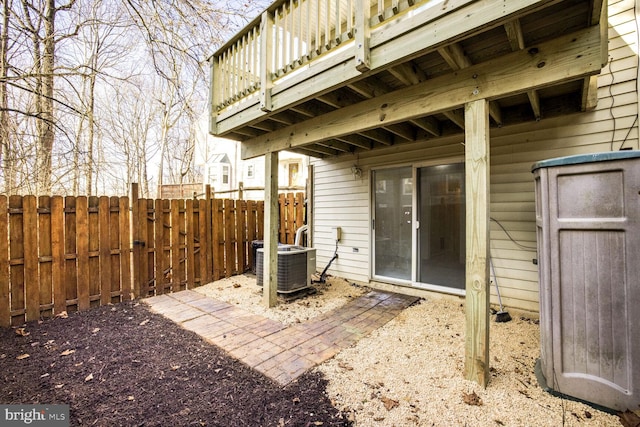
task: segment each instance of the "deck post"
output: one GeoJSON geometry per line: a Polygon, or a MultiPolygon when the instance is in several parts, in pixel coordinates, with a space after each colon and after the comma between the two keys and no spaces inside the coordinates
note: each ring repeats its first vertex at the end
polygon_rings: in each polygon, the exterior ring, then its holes
{"type": "Polygon", "coordinates": [[[278,152],[265,153],[265,196],[263,266],[263,305],[268,308],[273,307],[277,304],[277,274],[278,264],[277,260],[279,208],[278,205],[278,152]]]}
{"type": "Polygon", "coordinates": [[[356,9],[355,36],[355,49],[356,69],[361,72],[365,72],[371,70],[370,55],[370,0],[356,0],[356,9]]]}
{"type": "Polygon", "coordinates": [[[260,25],[260,86],[260,110],[267,112],[272,110],[271,96],[272,78],[273,72],[272,68],[273,66],[272,62],[274,35],[273,33],[274,21],[273,15],[266,10],[262,15],[260,25]]]}
{"type": "Polygon", "coordinates": [[[489,187],[490,180],[489,169],[489,106],[486,98],[465,103],[465,157],[466,211],[466,291],[465,366],[465,378],[486,387],[490,378],[489,365],[489,286],[490,282],[489,271],[489,187]]]}
{"type": "Polygon", "coordinates": [[[219,62],[218,57],[214,55],[209,59],[210,67],[210,79],[209,102],[209,133],[213,135],[217,134],[217,121],[218,101],[216,98],[216,90],[219,90],[220,86],[220,81],[219,62]]]}

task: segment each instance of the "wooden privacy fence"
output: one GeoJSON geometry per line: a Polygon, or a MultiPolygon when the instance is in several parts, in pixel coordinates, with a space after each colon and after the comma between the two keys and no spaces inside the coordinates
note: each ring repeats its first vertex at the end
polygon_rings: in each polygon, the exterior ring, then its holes
{"type": "MultiPolygon", "coordinates": [[[[53,316],[65,311],[87,310],[91,307],[191,288],[247,271],[252,263],[251,241],[263,239],[264,202],[222,199],[137,199],[137,187],[134,183],[131,199],[124,197],[0,196],[0,326],[18,325],[31,320],[53,316]]],[[[280,195],[280,233],[282,243],[293,243],[295,231],[304,221],[304,195],[280,195]]]]}

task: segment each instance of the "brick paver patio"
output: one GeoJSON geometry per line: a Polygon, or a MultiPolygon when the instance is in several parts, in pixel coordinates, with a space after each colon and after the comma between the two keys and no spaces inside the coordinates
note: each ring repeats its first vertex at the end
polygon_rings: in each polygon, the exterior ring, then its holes
{"type": "Polygon", "coordinates": [[[410,296],[378,291],[372,291],[338,308],[303,323],[289,326],[190,290],[156,296],[144,300],[152,309],[223,349],[232,356],[283,385],[287,384],[311,368],[334,356],[341,350],[348,347],[392,319],[419,298],[410,296]]]}

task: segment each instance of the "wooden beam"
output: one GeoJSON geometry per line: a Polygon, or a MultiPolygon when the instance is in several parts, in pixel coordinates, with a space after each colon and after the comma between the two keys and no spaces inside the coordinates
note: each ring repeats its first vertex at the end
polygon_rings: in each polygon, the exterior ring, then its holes
{"type": "Polygon", "coordinates": [[[484,99],[468,102],[465,106],[465,159],[466,213],[466,273],[465,286],[466,290],[465,303],[466,320],[465,337],[465,378],[486,387],[490,379],[489,344],[489,227],[489,185],[490,181],[489,128],[488,102],[484,99]]]}
{"type": "Polygon", "coordinates": [[[390,125],[384,127],[384,129],[392,133],[405,140],[410,141],[416,141],[416,132],[414,128],[408,124],[404,123],[398,123],[390,125]]]}
{"type": "MultiPolygon", "coordinates": [[[[519,19],[514,19],[514,20],[507,22],[504,27],[511,46],[512,51],[524,50],[525,46],[524,36],[522,30],[519,19]]],[[[538,92],[535,90],[529,90],[527,94],[534,116],[538,122],[541,118],[541,106],[538,92]]]]}
{"type": "Polygon", "coordinates": [[[367,150],[374,148],[372,142],[365,137],[358,135],[341,135],[336,137],[336,139],[345,143],[367,150]]]}
{"type": "Polygon", "coordinates": [[[317,145],[318,145],[330,148],[346,153],[353,152],[355,147],[351,145],[340,141],[322,141],[317,143],[317,145]]]}
{"type": "Polygon", "coordinates": [[[525,45],[524,38],[519,19],[515,19],[506,23],[505,23],[504,27],[509,41],[511,46],[511,50],[514,51],[524,49],[525,45]]]}
{"type": "Polygon", "coordinates": [[[435,118],[431,117],[424,117],[411,120],[411,123],[429,133],[433,136],[440,136],[441,134],[439,123],[435,118]]]}
{"type": "Polygon", "coordinates": [[[581,78],[600,72],[602,64],[601,57],[600,28],[592,27],[536,45],[537,53],[522,50],[458,71],[451,75],[442,76],[334,111],[303,122],[242,142],[242,157],[246,159],[264,154],[270,151],[277,151],[355,133],[458,108],[468,102],[481,98],[490,99],[508,96],[534,89],[581,78]]]}
{"type": "Polygon", "coordinates": [[[456,125],[462,129],[466,128],[465,127],[465,119],[463,114],[457,111],[451,110],[453,111],[444,111],[443,114],[444,115],[456,125]]]}
{"type": "Polygon", "coordinates": [[[598,76],[594,75],[585,78],[583,84],[582,96],[581,109],[583,111],[591,111],[595,109],[597,105],[598,99],[598,76]]]}
{"type": "Polygon", "coordinates": [[[392,145],[394,141],[393,135],[389,133],[389,132],[385,130],[380,128],[381,129],[373,129],[361,132],[359,134],[374,141],[384,145],[392,145]]]}
{"type": "Polygon", "coordinates": [[[359,11],[355,15],[355,51],[354,55],[355,59],[355,68],[360,72],[365,72],[371,70],[370,41],[370,0],[356,0],[356,11],[359,11]]]}
{"type": "Polygon", "coordinates": [[[541,118],[541,108],[539,96],[538,91],[534,90],[529,90],[527,93],[532,110],[534,114],[536,120],[539,121],[541,118]]]}
{"type": "Polygon", "coordinates": [[[421,82],[427,80],[426,74],[416,65],[409,61],[410,62],[402,63],[390,68],[387,71],[393,75],[397,79],[405,85],[408,86],[420,83],[421,82]]]}
{"type": "Polygon", "coordinates": [[[265,186],[264,225],[263,290],[263,305],[268,308],[273,307],[277,304],[277,278],[278,262],[277,258],[279,209],[278,200],[278,152],[272,152],[265,155],[265,186]]]}

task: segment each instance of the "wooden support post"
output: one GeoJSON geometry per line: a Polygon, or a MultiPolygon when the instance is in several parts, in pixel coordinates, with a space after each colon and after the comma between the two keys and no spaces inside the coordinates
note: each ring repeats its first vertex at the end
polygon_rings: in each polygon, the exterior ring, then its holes
{"type": "Polygon", "coordinates": [[[365,72],[371,70],[370,45],[370,0],[356,0],[356,7],[355,38],[355,49],[356,69],[361,72],[365,72]]]}
{"type": "Polygon", "coordinates": [[[307,247],[313,247],[314,214],[314,209],[313,211],[314,203],[314,166],[309,164],[308,169],[308,177],[306,185],[306,191],[305,222],[307,226],[307,247]]]}
{"type": "Polygon", "coordinates": [[[271,95],[271,91],[273,70],[272,57],[274,37],[273,31],[274,25],[274,18],[272,14],[266,11],[262,14],[260,26],[260,40],[261,44],[260,49],[260,107],[262,111],[268,112],[272,110],[271,95]]]}
{"type": "Polygon", "coordinates": [[[278,221],[279,217],[278,198],[278,152],[265,153],[265,204],[264,227],[264,252],[263,265],[264,269],[263,280],[263,303],[267,308],[274,307],[277,303],[277,274],[278,264],[277,259],[278,237],[278,221]]]}
{"type": "Polygon", "coordinates": [[[217,134],[217,121],[218,105],[222,102],[222,98],[219,94],[221,91],[220,83],[221,85],[219,61],[218,57],[212,56],[209,61],[210,63],[210,80],[209,103],[209,133],[213,135],[217,134]]]}
{"type": "Polygon", "coordinates": [[[466,321],[465,344],[465,378],[474,381],[485,387],[490,379],[489,363],[489,247],[489,107],[486,98],[466,103],[465,108],[465,148],[466,202],[466,321]]]}

